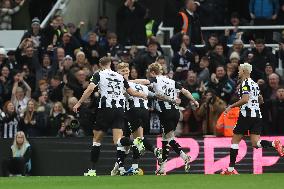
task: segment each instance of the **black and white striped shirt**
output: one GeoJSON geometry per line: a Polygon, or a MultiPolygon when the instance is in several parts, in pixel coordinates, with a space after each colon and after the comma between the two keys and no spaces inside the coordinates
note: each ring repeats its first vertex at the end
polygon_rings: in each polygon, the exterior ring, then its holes
{"type": "Polygon", "coordinates": [[[240,113],[241,111],[242,116],[247,117],[253,117],[262,118],[262,117],[259,104],[259,99],[260,92],[258,84],[255,82],[250,78],[244,80],[241,85],[239,91],[240,98],[243,96],[241,95],[248,94],[249,96],[249,102],[241,106],[240,113]]]}
{"type": "Polygon", "coordinates": [[[100,98],[99,103],[99,107],[97,108],[124,108],[125,106],[125,102],[124,91],[129,88],[129,84],[128,83],[123,77],[123,76],[109,69],[108,69],[101,71],[94,74],[90,80],[90,83],[93,83],[98,86],[99,91],[101,95],[100,98]]]}
{"type": "MultiPolygon", "coordinates": [[[[142,99],[144,98],[135,97],[127,95],[126,100],[126,109],[128,110],[134,108],[143,108],[148,109],[148,100],[142,99]]],[[[137,92],[141,92],[147,95],[149,94],[149,92],[148,87],[143,85],[134,83],[132,82],[128,82],[130,87],[131,88],[137,91],[137,92]]]]}
{"type": "Polygon", "coordinates": [[[2,117],[1,116],[0,125],[2,136],[0,137],[5,138],[13,138],[15,137],[18,130],[18,126],[19,120],[18,122],[17,116],[16,114],[12,115],[8,115],[6,113],[4,117],[2,117]]]}
{"type": "MultiPolygon", "coordinates": [[[[153,85],[153,89],[155,93],[155,94],[167,97],[172,100],[176,100],[177,98],[178,93],[182,88],[183,87],[173,80],[168,78],[165,76],[158,76],[155,78],[150,80],[151,84],[153,85]]],[[[174,103],[159,100],[155,100],[155,101],[154,105],[156,110],[160,112],[163,112],[164,110],[177,109],[177,107],[174,103]]]]}

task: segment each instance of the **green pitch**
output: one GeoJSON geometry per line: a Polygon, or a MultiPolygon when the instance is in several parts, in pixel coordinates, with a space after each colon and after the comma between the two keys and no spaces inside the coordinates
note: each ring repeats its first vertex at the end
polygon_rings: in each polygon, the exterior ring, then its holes
{"type": "Polygon", "coordinates": [[[168,189],[166,188],[177,189],[189,188],[196,189],[207,189],[211,188],[222,189],[272,189],[278,189],[283,188],[284,180],[284,174],[270,174],[256,175],[244,174],[242,175],[225,176],[217,175],[179,175],[157,176],[138,176],[118,177],[120,176],[112,177],[108,176],[90,177],[24,177],[20,177],[0,178],[0,189],[75,189],[168,189]]]}

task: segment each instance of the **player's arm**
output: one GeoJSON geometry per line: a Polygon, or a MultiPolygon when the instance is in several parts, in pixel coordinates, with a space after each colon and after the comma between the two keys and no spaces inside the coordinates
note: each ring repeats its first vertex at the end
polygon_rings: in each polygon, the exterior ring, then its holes
{"type": "Polygon", "coordinates": [[[145,93],[141,93],[131,88],[130,87],[127,81],[125,79],[124,82],[124,86],[126,90],[127,93],[132,96],[141,98],[146,99],[147,99],[147,95],[145,93]]]}
{"type": "Polygon", "coordinates": [[[81,105],[92,93],[96,87],[98,85],[93,84],[95,83],[90,83],[87,88],[84,92],[82,96],[75,106],[73,107],[73,111],[77,113],[78,111],[78,109],[81,105]]]}
{"type": "Polygon", "coordinates": [[[230,111],[232,108],[239,107],[247,103],[248,103],[249,99],[249,97],[250,87],[248,85],[244,85],[243,87],[242,85],[241,92],[242,90],[241,94],[242,96],[240,100],[227,107],[225,111],[225,114],[229,112],[227,111],[230,111]]]}
{"type": "Polygon", "coordinates": [[[259,95],[258,97],[258,101],[260,105],[263,104],[264,104],[264,100],[262,95],[259,95]]]}
{"type": "Polygon", "coordinates": [[[129,81],[137,84],[145,85],[148,85],[152,82],[150,80],[144,79],[134,79],[136,80],[131,80],[129,81]]]}
{"type": "Polygon", "coordinates": [[[181,88],[180,91],[183,95],[187,97],[190,101],[192,101],[195,107],[198,108],[199,108],[199,104],[198,101],[196,101],[192,95],[187,89],[181,88]]]}
{"type": "Polygon", "coordinates": [[[90,80],[90,83],[80,99],[73,108],[73,111],[77,113],[78,111],[78,109],[81,105],[92,93],[99,83],[100,79],[100,76],[98,72],[94,74],[90,80]]]}

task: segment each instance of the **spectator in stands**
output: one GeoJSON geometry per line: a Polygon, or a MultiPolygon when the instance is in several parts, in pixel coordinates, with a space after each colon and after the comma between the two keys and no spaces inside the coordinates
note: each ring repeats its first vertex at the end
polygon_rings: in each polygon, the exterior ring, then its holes
{"type": "Polygon", "coordinates": [[[82,21],[80,21],[77,27],[74,23],[68,23],[66,28],[68,33],[70,33],[73,37],[77,39],[77,41],[82,42],[82,38],[80,30],[81,30],[81,28],[86,24],[82,21]]]}
{"type": "Polygon", "coordinates": [[[233,51],[235,52],[232,52],[229,58],[231,64],[233,64],[233,66],[238,68],[238,67],[240,64],[240,56],[237,52],[233,51]]]}
{"type": "Polygon", "coordinates": [[[197,79],[199,83],[203,82],[204,83],[209,81],[210,79],[210,75],[208,67],[209,67],[209,60],[207,56],[203,56],[200,61],[199,64],[199,68],[197,68],[197,79]]]}
{"type": "Polygon", "coordinates": [[[6,51],[4,48],[0,48],[0,68],[1,68],[5,65],[7,64],[6,51]]]}
{"type": "Polygon", "coordinates": [[[227,103],[229,102],[232,94],[234,92],[235,84],[231,79],[229,79],[226,73],[225,67],[221,65],[220,65],[216,67],[216,72],[211,75],[211,81],[210,81],[208,86],[209,88],[214,90],[216,95],[227,103]]]}
{"type": "Polygon", "coordinates": [[[194,49],[189,46],[186,42],[187,41],[191,40],[190,39],[188,35],[183,35],[183,41],[179,50],[179,51],[174,54],[172,61],[174,68],[173,66],[173,71],[175,71],[175,78],[178,80],[184,80],[186,79],[188,70],[197,70],[197,64],[195,64],[195,54],[194,49]]]}
{"type": "Polygon", "coordinates": [[[69,55],[65,56],[65,57],[63,61],[59,63],[59,72],[63,75],[68,75],[69,71],[73,64],[73,58],[69,55]]]}
{"type": "Polygon", "coordinates": [[[64,122],[66,118],[66,112],[61,102],[57,102],[55,103],[54,103],[53,107],[50,113],[50,115],[48,119],[47,129],[48,129],[49,136],[58,136],[59,131],[60,129],[64,124],[64,122]]]}
{"type": "Polygon", "coordinates": [[[19,129],[18,125],[19,121],[18,116],[15,110],[15,107],[11,101],[6,101],[3,107],[3,113],[1,110],[0,119],[0,126],[1,138],[14,138],[16,134],[19,129]]]}
{"type": "Polygon", "coordinates": [[[197,114],[200,120],[204,120],[202,122],[202,126],[203,134],[206,135],[210,134],[217,135],[215,126],[219,117],[226,107],[226,103],[217,96],[213,90],[208,90],[205,94],[203,102],[202,102],[200,107],[197,111],[197,114]]]}
{"type": "Polygon", "coordinates": [[[45,91],[43,92],[42,92],[38,99],[38,101],[37,112],[41,112],[45,115],[49,115],[53,105],[51,101],[49,100],[48,93],[49,92],[45,91]]]}
{"type": "Polygon", "coordinates": [[[268,76],[268,84],[264,90],[262,94],[263,94],[263,97],[265,102],[270,99],[270,100],[274,99],[272,100],[276,99],[276,97],[277,91],[280,85],[280,76],[275,73],[273,73],[268,76]]]}
{"type": "Polygon", "coordinates": [[[11,152],[8,160],[4,160],[2,163],[2,168],[3,176],[21,175],[22,176],[29,175],[31,172],[31,154],[32,156],[31,146],[27,140],[25,135],[24,132],[20,131],[15,134],[13,145],[11,147],[11,152]]]}
{"type": "Polygon", "coordinates": [[[161,55],[157,57],[156,62],[159,63],[162,67],[163,73],[161,74],[166,75],[168,72],[168,64],[166,60],[165,56],[161,55]]]}
{"type": "Polygon", "coordinates": [[[226,66],[226,70],[227,76],[229,79],[234,81],[234,83],[237,83],[238,79],[238,66],[236,66],[232,63],[228,63],[226,66]]]}
{"type": "Polygon", "coordinates": [[[12,15],[13,15],[20,10],[20,9],[23,5],[25,1],[26,0],[22,0],[14,7],[12,7],[12,4],[10,0],[4,0],[1,2],[0,13],[0,30],[11,30],[12,28],[12,15]]]}
{"type": "Polygon", "coordinates": [[[81,97],[84,91],[87,87],[88,86],[88,82],[86,80],[86,75],[84,71],[82,70],[77,70],[79,71],[75,72],[75,80],[72,82],[68,82],[68,86],[74,91],[74,95],[78,100],[81,97]]]}
{"type": "Polygon", "coordinates": [[[117,35],[114,33],[112,32],[107,35],[107,39],[108,43],[106,49],[104,49],[104,51],[103,55],[100,56],[104,56],[108,54],[106,53],[111,53],[109,54],[113,57],[118,57],[118,56],[123,50],[123,46],[118,43],[117,35]]]}
{"type": "Polygon", "coordinates": [[[100,16],[96,25],[93,31],[94,32],[97,34],[98,39],[97,41],[100,47],[101,46],[102,48],[106,48],[107,44],[107,38],[108,28],[108,24],[109,18],[106,16],[100,16]]]}
{"type": "Polygon", "coordinates": [[[87,58],[91,65],[97,64],[98,65],[99,58],[101,57],[103,53],[101,48],[98,42],[97,41],[97,34],[93,32],[92,32],[88,34],[89,38],[88,37],[88,42],[84,42],[83,45],[83,50],[85,53],[87,58]]]}
{"type": "Polygon", "coordinates": [[[27,64],[24,64],[20,70],[24,80],[27,82],[30,87],[31,87],[32,91],[35,91],[36,87],[36,81],[35,83],[36,79],[33,71],[32,73],[27,64]]]}
{"type": "Polygon", "coordinates": [[[159,56],[158,49],[158,42],[154,40],[150,40],[148,43],[147,48],[146,50],[138,55],[137,56],[135,62],[135,67],[136,67],[138,72],[139,78],[145,78],[146,74],[146,70],[151,63],[155,62],[158,56],[159,56]]]}
{"type": "Polygon", "coordinates": [[[118,33],[120,42],[125,45],[145,45],[146,41],[146,36],[145,23],[144,19],[146,14],[146,10],[139,2],[132,0],[125,0],[125,2],[123,6],[117,11],[117,17],[116,15],[117,21],[117,33],[118,33]]]}
{"type": "Polygon", "coordinates": [[[37,17],[32,19],[31,29],[24,34],[21,40],[22,41],[27,38],[31,38],[33,42],[35,48],[38,48],[40,51],[40,49],[42,42],[44,39],[43,33],[40,27],[40,21],[37,17]]]}
{"type": "Polygon", "coordinates": [[[20,69],[20,68],[15,56],[15,52],[14,50],[10,50],[9,52],[8,50],[7,57],[8,55],[7,63],[9,67],[9,69],[14,70],[14,69],[16,70],[20,69]]]}
{"type": "Polygon", "coordinates": [[[63,97],[63,88],[65,85],[65,84],[60,77],[61,76],[56,75],[52,77],[50,81],[50,85],[48,92],[49,99],[53,102],[62,101],[63,97]]]}
{"type": "Polygon", "coordinates": [[[28,138],[29,137],[35,137],[40,136],[40,128],[39,122],[40,124],[40,118],[38,114],[37,113],[36,101],[32,99],[31,98],[28,102],[27,107],[24,113],[23,117],[21,117],[20,122],[20,128],[24,131],[28,138]]]}
{"type": "Polygon", "coordinates": [[[185,8],[180,11],[179,14],[177,22],[177,24],[175,27],[175,33],[181,32],[190,36],[190,40],[193,45],[205,43],[203,41],[203,37],[202,35],[200,22],[199,17],[196,12],[197,6],[201,5],[200,4],[200,3],[194,0],[186,0],[185,3],[185,8]]]}
{"type": "Polygon", "coordinates": [[[132,80],[138,79],[138,74],[137,69],[133,66],[132,65],[130,72],[130,78],[129,76],[130,80],[132,80]]]}
{"type": "Polygon", "coordinates": [[[223,0],[208,0],[204,1],[201,1],[199,11],[200,17],[200,21],[202,26],[223,26],[226,19],[226,12],[228,8],[228,2],[223,0]]]}
{"type": "Polygon", "coordinates": [[[2,107],[3,103],[9,100],[10,100],[11,96],[12,89],[13,85],[13,81],[11,76],[9,68],[7,66],[3,66],[1,70],[0,77],[0,107],[2,107]]]}
{"type": "Polygon", "coordinates": [[[265,102],[264,105],[264,109],[269,112],[269,114],[268,121],[269,125],[268,132],[267,134],[274,135],[284,135],[284,129],[283,125],[284,119],[284,89],[283,87],[279,87],[277,90],[276,95],[276,99],[271,99],[265,102]]]}
{"type": "MultiPolygon", "coordinates": [[[[275,22],[277,18],[279,9],[279,0],[250,0],[249,7],[250,15],[252,20],[254,21],[254,25],[274,25],[275,22]]],[[[269,43],[273,42],[272,41],[272,32],[270,31],[260,31],[262,32],[258,32],[256,37],[259,38],[265,38],[265,41],[269,43]],[[264,33],[264,37],[263,35],[264,33]]]]}
{"type": "Polygon", "coordinates": [[[48,91],[48,87],[49,85],[47,81],[48,80],[43,79],[38,81],[38,85],[34,92],[33,92],[32,96],[34,99],[38,99],[39,95],[40,97],[43,92],[47,92],[48,91]]]}
{"type": "Polygon", "coordinates": [[[265,46],[265,41],[261,39],[257,39],[255,43],[256,43],[256,47],[252,52],[253,56],[252,59],[252,63],[251,63],[254,69],[253,68],[252,75],[252,80],[253,78],[256,82],[259,79],[263,78],[265,71],[265,67],[267,62],[269,62],[274,67],[276,64],[276,59],[269,48],[265,46]]]}
{"type": "Polygon", "coordinates": [[[206,41],[206,43],[204,47],[199,49],[198,50],[200,56],[206,56],[214,50],[215,46],[219,43],[219,39],[217,35],[218,34],[213,33],[208,37],[208,41],[206,41]]]}
{"type": "Polygon", "coordinates": [[[59,46],[63,48],[66,54],[67,54],[73,57],[74,58],[75,58],[75,54],[74,56],[75,50],[80,48],[80,44],[78,40],[69,33],[68,32],[64,32],[66,33],[63,33],[62,40],[59,46]]]}
{"type": "Polygon", "coordinates": [[[26,110],[27,104],[28,102],[31,97],[31,89],[30,87],[23,78],[21,74],[19,73],[14,76],[14,82],[12,92],[11,100],[14,105],[16,109],[16,112],[21,116],[24,112],[25,108],[26,110]],[[23,88],[18,85],[20,84],[25,88],[25,92],[23,88]]]}
{"type": "Polygon", "coordinates": [[[52,76],[57,72],[55,63],[53,63],[49,55],[47,54],[43,54],[42,63],[41,65],[39,61],[35,61],[34,68],[36,71],[36,80],[38,81],[43,79],[46,80],[50,80],[52,76]]]}
{"type": "Polygon", "coordinates": [[[85,53],[81,51],[78,51],[76,54],[76,59],[74,63],[75,63],[74,66],[79,68],[80,69],[86,68],[90,70],[91,70],[91,66],[87,59],[86,58],[85,53]]]}
{"type": "Polygon", "coordinates": [[[208,56],[210,60],[210,62],[209,69],[210,73],[214,73],[218,65],[222,65],[225,66],[227,62],[226,58],[224,54],[224,49],[223,45],[219,43],[220,44],[215,45],[214,50],[210,52],[209,52],[208,56]]]}

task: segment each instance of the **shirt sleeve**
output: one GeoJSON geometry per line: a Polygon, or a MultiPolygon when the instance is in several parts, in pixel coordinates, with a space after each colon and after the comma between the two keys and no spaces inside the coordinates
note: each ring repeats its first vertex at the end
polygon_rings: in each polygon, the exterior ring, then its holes
{"type": "Polygon", "coordinates": [[[250,86],[249,86],[247,81],[245,81],[242,83],[241,90],[241,95],[248,94],[250,93],[250,86]]]}
{"type": "Polygon", "coordinates": [[[129,84],[124,78],[123,84],[124,82],[124,86],[126,90],[131,87],[129,85],[129,84]]]}
{"type": "Polygon", "coordinates": [[[90,83],[95,83],[93,84],[98,85],[100,81],[100,76],[98,71],[97,73],[93,74],[93,75],[90,80],[90,83]]]}

